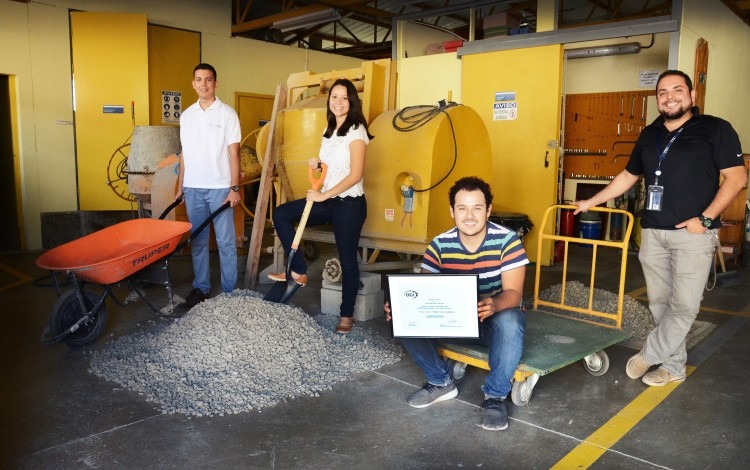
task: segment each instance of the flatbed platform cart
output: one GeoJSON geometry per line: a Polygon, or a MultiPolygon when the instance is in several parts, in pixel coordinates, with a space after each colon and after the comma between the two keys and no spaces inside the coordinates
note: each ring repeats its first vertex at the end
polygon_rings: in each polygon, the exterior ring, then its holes
{"type": "MultiPolygon", "coordinates": [[[[623,214],[627,222],[622,241],[586,240],[585,244],[592,245],[592,259],[589,289],[588,309],[567,305],[565,301],[565,291],[568,263],[569,243],[582,243],[581,238],[548,234],[544,231],[546,223],[555,221],[550,217],[561,209],[577,209],[574,205],[553,205],[545,211],[538,238],[538,253],[542,253],[542,246],[545,240],[564,242],[564,252],[562,274],[562,288],[560,302],[545,301],[539,298],[539,288],[541,273],[541,263],[536,264],[533,310],[527,310],[527,322],[523,355],[514,376],[511,398],[515,405],[522,406],[528,404],[534,388],[540,377],[582,359],[584,368],[593,376],[605,375],[609,367],[609,359],[604,349],[628,338],[628,334],[622,331],[622,315],[628,244],[633,226],[633,216],[628,211],[599,207],[589,209],[594,211],[623,214]],[[617,312],[601,312],[593,309],[593,298],[597,251],[602,246],[621,249],[621,264],[617,308],[617,312]],[[540,307],[575,312],[580,318],[540,310],[540,307]]],[[[467,364],[489,370],[487,348],[483,346],[452,343],[446,341],[441,343],[439,353],[450,360],[451,374],[457,383],[465,377],[467,364]]]]}

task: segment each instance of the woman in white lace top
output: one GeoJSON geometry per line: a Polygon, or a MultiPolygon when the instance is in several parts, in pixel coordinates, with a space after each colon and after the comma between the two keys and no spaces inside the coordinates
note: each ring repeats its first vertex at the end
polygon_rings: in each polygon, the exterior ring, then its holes
{"type": "MultiPolygon", "coordinates": [[[[331,86],[328,97],[327,127],[323,136],[318,158],[309,159],[310,168],[317,168],[321,162],[327,164],[327,172],[321,191],[309,189],[305,198],[283,204],[274,210],[273,219],[277,234],[288,256],[295,233],[294,224],[300,220],[306,201],[314,201],[307,223],[311,225],[330,223],[333,229],[342,269],[342,303],[340,309],[340,319],[336,332],[343,334],[350,332],[353,325],[354,306],[359,285],[359,269],[357,254],[361,230],[367,215],[367,206],[363,188],[363,177],[367,143],[374,137],[370,133],[354,83],[347,79],[338,79],[331,86]]],[[[296,255],[291,264],[293,280],[302,286],[307,282],[306,264],[302,256],[296,255]]],[[[285,273],[269,274],[274,281],[285,281],[285,273]]]]}

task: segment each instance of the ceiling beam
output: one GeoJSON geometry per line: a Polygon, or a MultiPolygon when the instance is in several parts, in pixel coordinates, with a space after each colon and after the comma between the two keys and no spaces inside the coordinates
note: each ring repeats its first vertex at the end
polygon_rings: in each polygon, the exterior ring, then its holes
{"type": "Polygon", "coordinates": [[[372,0],[326,0],[328,1],[314,2],[342,10],[350,11],[378,18],[390,18],[395,15],[391,12],[367,6],[367,4],[372,2],[372,0]]]}
{"type": "Polygon", "coordinates": [[[295,18],[309,14],[331,9],[328,6],[320,4],[303,7],[273,15],[268,16],[234,25],[231,29],[232,34],[240,34],[259,29],[268,28],[272,26],[274,22],[295,18]]]}
{"type": "Polygon", "coordinates": [[[629,21],[582,27],[542,32],[538,33],[485,39],[466,43],[458,50],[458,57],[465,55],[491,52],[549,45],[598,40],[667,32],[675,32],[679,30],[679,21],[672,19],[667,19],[663,17],[656,17],[643,20],[629,21]]]}
{"type": "Polygon", "coordinates": [[[723,4],[727,6],[730,10],[747,24],[750,25],[750,15],[748,14],[748,10],[750,7],[746,8],[741,7],[740,5],[750,3],[750,2],[746,1],[741,2],[737,2],[730,0],[721,0],[723,4]]]}
{"type": "Polygon", "coordinates": [[[316,33],[311,35],[310,34],[310,38],[316,38],[327,41],[343,44],[351,46],[360,45],[363,43],[361,42],[356,42],[348,38],[343,38],[338,36],[334,36],[328,35],[321,33],[316,33]]]}

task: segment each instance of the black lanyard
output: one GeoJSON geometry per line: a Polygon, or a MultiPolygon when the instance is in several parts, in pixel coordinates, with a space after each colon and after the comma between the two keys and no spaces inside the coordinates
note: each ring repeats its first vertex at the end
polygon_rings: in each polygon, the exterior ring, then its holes
{"type": "MultiPolygon", "coordinates": [[[[659,177],[662,173],[660,168],[662,163],[666,156],[670,148],[673,143],[684,129],[682,126],[673,136],[659,155],[658,160],[658,165],[655,171],[656,178],[655,179],[655,185],[658,185],[658,181],[659,177]]],[[[659,141],[659,137],[657,134],[657,150],[658,152],[659,141]]]]}

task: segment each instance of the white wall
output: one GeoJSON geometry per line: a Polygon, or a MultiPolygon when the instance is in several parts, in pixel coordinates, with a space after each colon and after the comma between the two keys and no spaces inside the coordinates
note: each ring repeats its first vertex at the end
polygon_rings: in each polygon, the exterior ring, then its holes
{"type": "Polygon", "coordinates": [[[437,54],[398,60],[399,79],[397,101],[397,108],[419,105],[436,105],[439,100],[448,100],[450,94],[450,100],[461,104],[461,60],[457,58],[457,53],[449,53],[437,54]]]}
{"type": "Polygon", "coordinates": [[[750,94],[747,84],[750,74],[750,27],[734,14],[719,0],[684,0],[678,60],[678,68],[692,76],[695,68],[695,49],[698,41],[701,37],[709,43],[709,55],[705,102],[705,113],[720,117],[730,122],[738,133],[745,153],[750,153],[750,94]]]}
{"type": "Polygon", "coordinates": [[[398,45],[398,58],[412,58],[426,55],[427,46],[431,44],[437,44],[449,41],[462,39],[451,33],[439,30],[410,22],[402,22],[402,29],[398,45]]]}
{"type": "Polygon", "coordinates": [[[565,70],[564,93],[568,94],[613,92],[643,90],[639,86],[638,79],[640,71],[663,71],[667,67],[669,51],[669,34],[655,34],[654,43],[650,48],[644,48],[651,43],[652,35],[632,36],[633,37],[565,44],[564,50],[638,42],[642,47],[639,53],[610,56],[570,59],[565,59],[565,70]]]}

